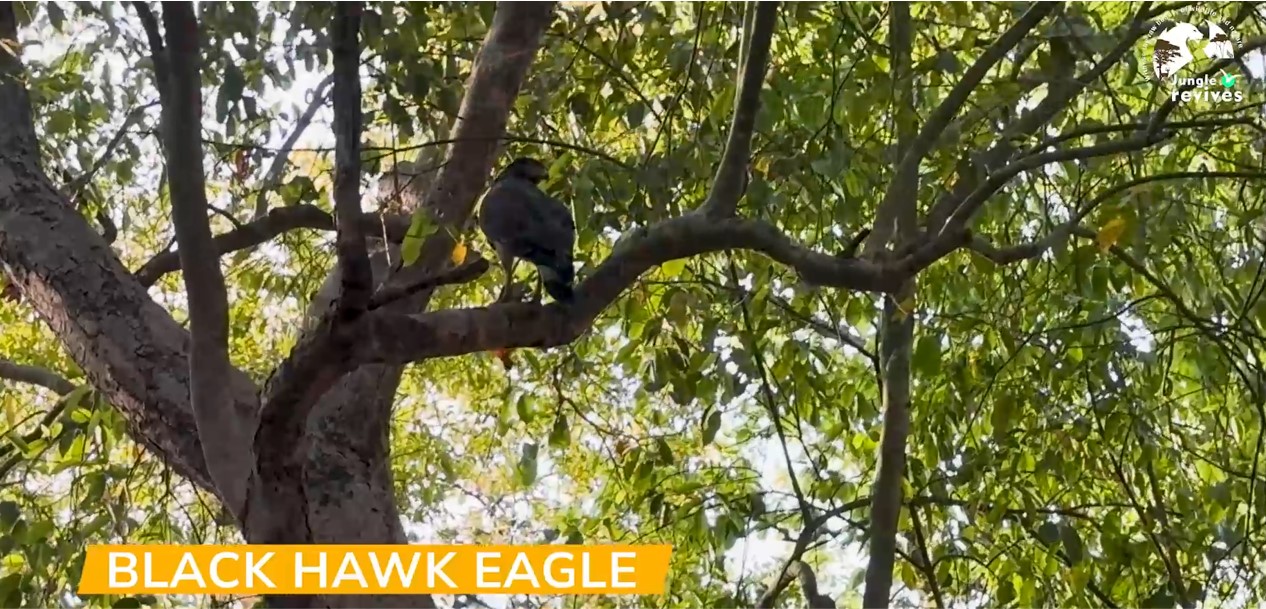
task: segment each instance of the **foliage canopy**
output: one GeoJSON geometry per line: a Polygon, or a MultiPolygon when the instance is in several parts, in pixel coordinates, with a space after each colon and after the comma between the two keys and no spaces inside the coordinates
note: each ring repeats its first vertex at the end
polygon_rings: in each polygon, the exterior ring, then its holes
{"type": "MultiPolygon", "coordinates": [[[[1001,181],[971,219],[972,240],[919,271],[916,295],[896,303],[897,316],[915,322],[909,349],[911,410],[892,590],[896,604],[1118,606],[1262,603],[1266,476],[1260,465],[1266,383],[1266,201],[1260,52],[1232,65],[1245,101],[1169,103],[1173,85],[1151,79],[1149,26],[1180,14],[1180,4],[1093,3],[1062,6],[1036,26],[980,79],[916,168],[919,218],[964,180],[1001,181]],[[1017,137],[1005,167],[1047,152],[1055,158],[1005,175],[971,168],[1016,124],[1076,78],[1101,68],[1042,128],[1017,137]],[[1157,116],[1159,137],[1097,155],[1074,153],[1147,135],[1157,116]]],[[[588,332],[565,345],[424,359],[407,367],[391,412],[390,465],[395,501],[411,539],[432,542],[667,542],[676,548],[665,598],[595,600],[611,606],[752,606],[791,555],[810,565],[839,606],[860,607],[883,414],[879,336],[886,323],[881,293],[811,284],[794,268],[750,247],[721,250],[655,264],[597,316],[588,332]]],[[[545,189],[574,207],[582,284],[626,239],[705,203],[730,133],[744,50],[744,3],[566,3],[557,8],[511,110],[496,168],[515,156],[534,155],[551,164],[545,189]]],[[[910,87],[915,125],[924,125],[987,50],[1031,7],[1021,3],[910,4],[910,81],[895,80],[891,4],[791,3],[779,6],[740,211],[814,251],[844,256],[894,183],[901,86],[910,87]]],[[[18,254],[2,248],[8,289],[0,308],[4,439],[0,446],[0,606],[52,605],[74,590],[86,543],[239,541],[241,533],[213,493],[183,479],[159,459],[44,318],[18,254]]],[[[172,209],[159,134],[160,109],[149,45],[136,12],[122,3],[14,3],[43,170],[132,272],[173,246],[172,209]]],[[[333,214],[334,158],[328,51],[332,3],[201,3],[204,168],[214,234],[228,234],[276,209],[310,205],[333,214]]],[[[390,210],[376,178],[393,167],[443,159],[471,71],[498,7],[491,3],[373,3],[361,22],[364,210],[390,210]]],[[[294,229],[221,257],[232,321],[228,341],[232,363],[261,387],[300,339],[310,300],[335,265],[333,223],[294,229]]],[[[435,290],[430,310],[485,306],[501,286],[496,270],[472,281],[435,290]]],[[[1235,24],[1242,51],[1260,43],[1262,17],[1253,4],[1205,3],[1199,8],[1235,24]]],[[[147,287],[151,297],[184,324],[187,300],[182,274],[168,271],[147,287]]],[[[489,250],[474,229],[457,235],[463,259],[489,250]]],[[[119,607],[171,599],[83,598],[74,602],[119,607]]],[[[0,242],[20,224],[0,205],[0,242]]],[[[803,606],[795,591],[782,595],[779,606],[803,606]]]]}

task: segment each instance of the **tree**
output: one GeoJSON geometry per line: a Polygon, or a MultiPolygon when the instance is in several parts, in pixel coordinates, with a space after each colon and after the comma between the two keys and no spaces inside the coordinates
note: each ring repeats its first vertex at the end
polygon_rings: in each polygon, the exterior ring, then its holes
{"type": "MultiPolygon", "coordinates": [[[[12,605],[52,603],[77,582],[83,544],[109,540],[234,538],[256,543],[407,543],[410,527],[464,494],[484,501],[482,519],[431,526],[427,539],[547,541],[667,540],[677,547],[665,606],[700,605],[1077,604],[1163,606],[1260,602],[1261,454],[1266,320],[1260,102],[1226,74],[1252,83],[1262,41],[1254,5],[1116,4],[1087,5],[831,4],[371,4],[185,5],[13,3],[1,7],[0,156],[0,254],[6,278],[2,377],[27,387],[4,398],[9,420],[0,511],[1,594],[12,605]],[[522,152],[551,160],[550,191],[574,206],[582,252],[575,304],[490,303],[497,286],[469,220],[494,168],[522,152]],[[1152,26],[1200,16],[1238,34],[1234,58],[1194,62],[1192,74],[1221,82],[1153,83],[1146,63],[1152,26]],[[734,553],[772,535],[791,546],[775,562],[733,572],[734,553]],[[302,107],[275,104],[303,75],[316,85],[302,107]],[[327,114],[333,149],[299,142],[327,114]],[[366,188],[389,159],[395,179],[366,188]],[[1208,93],[1243,92],[1242,103],[1208,93]]],[[[269,606],[434,606],[432,598],[267,598],[269,606]]]]}

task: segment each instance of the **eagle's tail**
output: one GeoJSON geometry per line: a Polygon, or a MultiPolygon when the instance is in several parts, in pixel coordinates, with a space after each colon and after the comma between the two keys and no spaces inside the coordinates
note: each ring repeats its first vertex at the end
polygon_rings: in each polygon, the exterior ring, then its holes
{"type": "Polygon", "coordinates": [[[561,303],[571,303],[574,298],[573,288],[574,270],[572,263],[568,261],[561,264],[539,265],[538,269],[546,292],[557,301],[561,303]]]}

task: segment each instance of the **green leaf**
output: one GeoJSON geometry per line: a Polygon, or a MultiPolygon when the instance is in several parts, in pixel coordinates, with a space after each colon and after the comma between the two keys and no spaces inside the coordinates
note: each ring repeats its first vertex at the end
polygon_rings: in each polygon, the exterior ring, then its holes
{"type": "Polygon", "coordinates": [[[1064,550],[1073,564],[1080,563],[1084,557],[1084,546],[1081,537],[1075,528],[1068,524],[1064,524],[1059,527],[1060,536],[1063,543],[1064,550]]]}
{"type": "Polygon", "coordinates": [[[537,444],[529,442],[525,443],[521,446],[521,453],[517,469],[519,476],[519,480],[523,486],[532,486],[537,479],[538,465],[537,457],[539,448],[537,444]]]}
{"type": "Polygon", "coordinates": [[[84,526],[78,533],[86,538],[91,538],[111,523],[112,517],[107,512],[99,514],[84,526]]]}
{"type": "Polygon", "coordinates": [[[558,449],[566,449],[570,444],[570,429],[566,418],[560,414],[555,420],[550,433],[548,441],[550,447],[558,449]]]}
{"type": "Polygon", "coordinates": [[[224,121],[228,114],[229,109],[240,101],[246,83],[241,69],[232,63],[228,63],[225,67],[224,79],[219,89],[216,104],[217,120],[224,121]]]}
{"type": "Polygon", "coordinates": [[[1037,533],[1039,539],[1046,545],[1053,545],[1059,542],[1061,538],[1061,532],[1059,526],[1052,522],[1045,522],[1038,528],[1037,533]]]}
{"type": "Polygon", "coordinates": [[[410,226],[404,238],[401,249],[401,256],[403,264],[407,266],[414,264],[420,255],[422,246],[426,238],[437,231],[439,227],[433,220],[425,209],[418,209],[413,213],[410,226]]]}
{"type": "Polygon", "coordinates": [[[721,426],[721,415],[720,411],[714,410],[709,414],[704,423],[703,428],[703,442],[704,446],[712,444],[721,426]]]}
{"type": "Polygon", "coordinates": [[[15,597],[20,598],[20,587],[23,574],[15,572],[8,575],[0,579],[0,601],[10,601],[15,597]]]}
{"type": "Polygon", "coordinates": [[[527,393],[521,393],[515,403],[515,409],[519,419],[524,423],[530,425],[535,419],[535,414],[532,409],[529,401],[529,397],[527,393]]]}
{"type": "Polygon", "coordinates": [[[0,502],[0,531],[6,532],[11,530],[13,526],[21,516],[21,512],[19,507],[15,502],[9,501],[0,502]]]}
{"type": "Polygon", "coordinates": [[[666,466],[671,466],[674,464],[675,460],[674,454],[671,448],[663,437],[656,438],[657,454],[660,464],[666,466]]]}
{"type": "Polygon", "coordinates": [[[1142,609],[1173,609],[1176,604],[1176,600],[1166,587],[1157,591],[1141,603],[1142,609]]]}
{"type": "Polygon", "coordinates": [[[909,588],[914,589],[918,587],[919,581],[917,574],[913,566],[907,561],[901,561],[900,578],[902,583],[909,588]]]}
{"type": "Polygon", "coordinates": [[[920,338],[912,357],[912,364],[921,377],[928,378],[936,376],[940,371],[940,345],[937,337],[929,335],[920,338]]]}
{"type": "Polygon", "coordinates": [[[69,111],[52,111],[48,116],[47,128],[50,132],[60,134],[68,132],[74,125],[74,116],[69,111]]]}
{"type": "Polygon", "coordinates": [[[58,6],[56,2],[47,2],[45,5],[47,9],[50,23],[57,31],[62,32],[65,21],[65,12],[58,6]]]}
{"type": "Polygon", "coordinates": [[[993,433],[995,438],[1001,438],[1005,436],[1010,432],[1017,410],[1014,398],[1008,394],[1001,394],[995,400],[990,420],[993,428],[993,433]]]}

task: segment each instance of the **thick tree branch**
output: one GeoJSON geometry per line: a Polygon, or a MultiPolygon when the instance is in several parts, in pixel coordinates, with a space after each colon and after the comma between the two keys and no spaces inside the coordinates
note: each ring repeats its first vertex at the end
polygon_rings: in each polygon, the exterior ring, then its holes
{"type": "MultiPolygon", "coordinates": [[[[0,126],[0,189],[0,211],[5,227],[0,233],[0,252],[10,284],[40,316],[89,379],[127,419],[129,434],[183,477],[212,492],[218,492],[210,478],[189,400],[188,333],[135,282],[108,246],[40,169],[38,149],[25,143],[35,141],[30,102],[21,78],[9,78],[22,72],[16,55],[0,52],[0,126]]],[[[245,375],[235,370],[227,382],[239,417],[250,422],[256,410],[256,388],[245,375]]],[[[0,36],[12,41],[16,35],[12,4],[0,4],[0,36]]]]}
{"type": "Polygon", "coordinates": [[[743,72],[735,109],[732,118],[726,146],[709,195],[701,209],[708,215],[719,218],[733,216],[747,183],[748,164],[751,156],[751,143],[769,58],[773,31],[777,16],[778,2],[763,1],[756,4],[756,12],[749,40],[744,44],[748,49],[748,55],[743,58],[743,72]]]}
{"type": "Polygon", "coordinates": [[[338,301],[336,330],[359,317],[368,305],[372,288],[372,274],[364,234],[358,221],[361,215],[360,183],[361,93],[359,70],[359,34],[361,7],[360,2],[341,2],[336,5],[332,32],[334,72],[334,131],[336,139],[334,200],[337,231],[336,248],[341,275],[341,291],[338,301]]]}
{"type": "Polygon", "coordinates": [[[807,249],[795,243],[771,225],[762,221],[736,218],[716,220],[697,214],[688,214],[652,226],[626,238],[602,264],[576,288],[576,298],[570,307],[524,303],[507,303],[478,308],[444,310],[411,316],[380,310],[371,315],[363,332],[366,342],[357,347],[356,361],[362,363],[402,363],[510,347],[549,347],[569,343],[587,331],[600,312],[652,267],[672,260],[732,249],[746,249],[760,252],[795,269],[803,279],[811,284],[877,292],[894,291],[918,269],[903,263],[884,263],[855,258],[841,258],[807,249]]]}
{"type": "Polygon", "coordinates": [[[232,370],[228,352],[229,319],[226,287],[210,231],[200,135],[202,103],[199,34],[192,4],[170,3],[164,5],[163,18],[170,45],[167,49],[170,70],[166,77],[167,86],[161,88],[163,141],[167,159],[174,229],[187,293],[192,342],[189,358],[192,408],[211,477],[230,512],[241,513],[254,458],[245,443],[244,423],[230,407],[229,381],[232,370]]]}
{"type": "Polygon", "coordinates": [[[816,575],[810,567],[802,561],[797,560],[790,564],[787,572],[795,574],[800,583],[802,595],[806,606],[810,609],[835,609],[837,603],[831,597],[820,592],[816,575]]]}
{"type": "MultiPolygon", "coordinates": [[[[317,443],[380,442],[386,437],[385,424],[400,370],[397,366],[365,368],[339,382],[356,364],[349,353],[320,348],[321,337],[329,332],[331,316],[324,316],[275,370],[264,389],[260,427],[273,430],[260,438],[260,480],[273,500],[262,510],[251,510],[247,537],[256,542],[278,541],[288,543],[319,540],[309,524],[311,518],[337,518],[351,521],[364,516],[347,512],[359,508],[355,503],[336,498],[340,479],[313,477],[304,472],[330,469],[311,456],[310,452],[353,451],[357,456],[386,450],[380,446],[324,446],[317,443]],[[306,424],[314,409],[320,410],[321,425],[332,422],[357,428],[343,433],[322,429],[308,437],[306,424]],[[315,503],[311,495],[315,492],[326,499],[315,503]]],[[[427,212],[433,212],[443,228],[425,242],[417,263],[392,279],[392,285],[409,286],[448,265],[456,235],[461,233],[490,172],[499,137],[503,134],[508,114],[554,13],[554,3],[499,3],[490,29],[472,71],[453,134],[454,143],[425,198],[427,212]]],[[[404,542],[404,535],[394,514],[380,514],[362,535],[379,541],[404,542]]],[[[425,289],[416,296],[400,299],[360,319],[358,333],[372,318],[385,312],[419,310],[430,291],[425,289]]],[[[355,463],[338,456],[360,476],[376,476],[382,460],[357,457],[355,463]]],[[[429,597],[407,597],[410,606],[434,606],[429,597]]],[[[277,599],[282,602],[300,604],[305,599],[277,599]]]]}
{"type": "MultiPolygon", "coordinates": [[[[890,599],[900,514],[902,509],[906,463],[906,447],[910,428],[911,378],[910,366],[915,318],[911,307],[917,291],[913,273],[894,295],[883,298],[882,317],[879,323],[879,368],[883,413],[883,423],[879,451],[879,463],[874,481],[870,510],[869,553],[862,605],[868,609],[887,607],[890,599]]],[[[917,141],[912,72],[912,26],[908,4],[891,4],[890,41],[894,79],[894,109],[897,158],[906,159],[917,141]]],[[[903,247],[917,237],[918,162],[914,161],[914,172],[904,181],[891,183],[888,192],[895,195],[877,215],[890,214],[897,248],[903,247]]],[[[886,247],[886,242],[877,242],[876,247],[886,247]]]]}
{"type": "Polygon", "coordinates": [[[1059,3],[1038,2],[1033,4],[1019,20],[993,43],[964,74],[960,80],[927,120],[903,156],[876,211],[876,218],[862,253],[871,254],[885,248],[895,234],[898,199],[907,194],[902,186],[910,183],[917,178],[920,164],[941,137],[956,114],[990,70],[1044,18],[1059,7],[1059,3]]]}
{"type": "Polygon", "coordinates": [[[62,376],[48,369],[36,366],[19,364],[5,359],[0,359],[0,378],[26,384],[36,385],[53,391],[60,395],[66,394],[74,390],[75,384],[66,379],[62,376]]]}
{"type": "MultiPolygon", "coordinates": [[[[456,241],[455,236],[463,231],[486,184],[499,143],[504,136],[508,115],[547,28],[553,17],[555,4],[551,2],[537,3],[498,2],[492,25],[477,58],[450,138],[453,144],[440,164],[441,169],[423,198],[427,208],[445,230],[436,231],[423,245],[421,254],[412,266],[401,269],[392,283],[409,285],[447,265],[456,241]]],[[[417,297],[425,299],[425,291],[417,297]]]]}
{"type": "Polygon", "coordinates": [[[20,49],[17,36],[17,19],[13,3],[2,3],[0,7],[0,117],[5,117],[4,127],[0,129],[0,146],[12,152],[13,158],[21,158],[39,167],[40,161],[29,94],[24,86],[23,69],[20,59],[20,49]]]}
{"type": "Polygon", "coordinates": [[[308,106],[298,118],[291,132],[277,153],[263,178],[256,198],[254,212],[252,217],[253,221],[262,219],[268,212],[268,193],[277,186],[285,172],[289,160],[289,156],[299,139],[311,123],[317,113],[326,101],[326,90],[333,81],[334,76],[331,74],[321,81],[312,92],[312,97],[308,106]]]}

